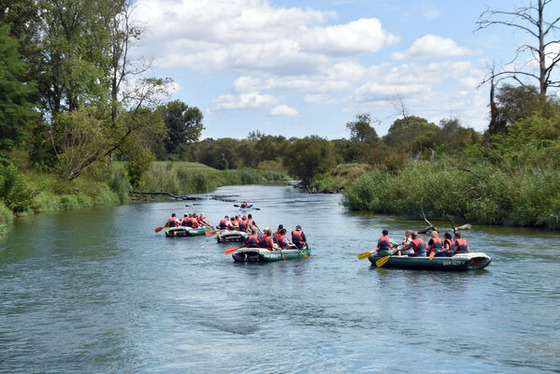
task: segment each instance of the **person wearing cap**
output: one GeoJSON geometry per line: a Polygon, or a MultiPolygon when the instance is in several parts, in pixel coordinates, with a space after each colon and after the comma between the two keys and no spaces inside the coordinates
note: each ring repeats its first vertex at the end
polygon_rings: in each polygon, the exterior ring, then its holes
{"type": "Polygon", "coordinates": [[[306,237],[300,225],[297,225],[295,229],[295,230],[292,231],[292,243],[297,247],[295,248],[301,249],[305,246],[307,248],[308,248],[308,244],[306,238],[306,237]]]}

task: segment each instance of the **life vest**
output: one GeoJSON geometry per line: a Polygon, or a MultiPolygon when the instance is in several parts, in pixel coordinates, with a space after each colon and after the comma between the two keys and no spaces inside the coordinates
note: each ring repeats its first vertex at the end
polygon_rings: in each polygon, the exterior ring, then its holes
{"type": "Polygon", "coordinates": [[[230,218],[230,222],[234,229],[237,229],[238,227],[238,220],[233,219],[232,221],[230,218]]]}
{"type": "Polygon", "coordinates": [[[245,241],[245,247],[250,247],[252,248],[259,247],[259,242],[260,242],[258,234],[252,234],[248,236],[245,241]]]}
{"type": "Polygon", "coordinates": [[[274,238],[275,243],[279,245],[282,248],[286,248],[287,246],[288,245],[284,242],[285,236],[286,235],[281,235],[277,232],[276,232],[272,235],[274,235],[273,240],[274,238]]]}
{"type": "Polygon", "coordinates": [[[418,237],[417,239],[412,240],[411,245],[415,255],[418,256],[425,256],[426,252],[425,251],[425,245],[422,239],[418,237]]]}
{"type": "Polygon", "coordinates": [[[259,246],[262,248],[267,248],[268,250],[272,250],[271,241],[272,236],[269,236],[264,234],[262,235],[261,236],[259,246]]]}
{"type": "Polygon", "coordinates": [[[238,221],[239,228],[237,229],[240,231],[246,232],[247,229],[246,224],[244,221],[238,221]]]}
{"type": "Polygon", "coordinates": [[[435,251],[439,251],[443,249],[443,244],[441,238],[437,237],[438,238],[431,238],[431,242],[430,249],[429,247],[430,252],[435,251]]]}
{"type": "Polygon", "coordinates": [[[196,218],[192,217],[190,218],[189,219],[190,225],[188,226],[195,228],[199,227],[198,226],[198,223],[196,218]]]}
{"type": "Polygon", "coordinates": [[[176,217],[171,217],[168,222],[169,227],[176,227],[178,226],[178,222],[176,217]]]}
{"type": "Polygon", "coordinates": [[[452,240],[450,239],[445,239],[444,242],[444,247],[449,245],[449,249],[445,252],[447,255],[447,256],[451,256],[455,254],[455,246],[452,240]]]}
{"type": "Polygon", "coordinates": [[[181,217],[180,225],[183,226],[187,226],[188,218],[189,217],[183,217],[182,219],[181,217]]]}
{"type": "Polygon", "coordinates": [[[462,239],[456,239],[455,242],[455,249],[456,253],[467,253],[467,244],[466,240],[461,238],[462,239]]]}
{"type": "Polygon", "coordinates": [[[304,247],[303,246],[305,241],[304,236],[305,236],[302,230],[293,230],[291,236],[292,234],[292,241],[295,246],[300,249],[304,247]]]}
{"type": "Polygon", "coordinates": [[[384,250],[390,250],[392,245],[391,246],[390,237],[385,235],[379,239],[378,245],[378,249],[379,251],[384,250]]]}
{"type": "Polygon", "coordinates": [[[248,206],[248,204],[247,203],[243,203],[239,206],[242,208],[247,208],[248,206]]]}
{"type": "Polygon", "coordinates": [[[228,229],[228,220],[224,219],[222,219],[219,224],[219,226],[221,230],[225,230],[228,229]]]}

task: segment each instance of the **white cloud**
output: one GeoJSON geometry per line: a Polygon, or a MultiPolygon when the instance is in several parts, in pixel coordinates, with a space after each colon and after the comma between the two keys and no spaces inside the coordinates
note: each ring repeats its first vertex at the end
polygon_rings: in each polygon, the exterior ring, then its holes
{"type": "Polygon", "coordinates": [[[253,71],[280,74],[297,71],[305,73],[312,73],[329,62],[330,56],[350,56],[358,54],[377,52],[383,48],[398,42],[399,38],[383,29],[381,22],[375,18],[359,19],[345,24],[323,25],[335,17],[336,13],[310,9],[274,7],[264,0],[137,0],[135,18],[149,30],[144,36],[144,48],[153,52],[156,67],[165,68],[179,67],[205,71],[221,70],[238,72],[253,71]]]}
{"type": "Polygon", "coordinates": [[[401,38],[384,30],[381,23],[378,19],[371,18],[369,19],[360,19],[347,24],[322,27],[318,26],[309,30],[305,30],[302,36],[302,47],[307,50],[334,55],[349,55],[363,53],[371,53],[376,52],[387,46],[398,43],[401,38]]]}
{"type": "Polygon", "coordinates": [[[408,50],[404,52],[393,53],[393,58],[397,60],[422,59],[432,58],[453,57],[463,56],[473,54],[473,52],[466,48],[458,46],[452,39],[444,38],[437,36],[428,34],[416,40],[408,50]]]}
{"type": "Polygon", "coordinates": [[[279,105],[277,106],[271,110],[270,114],[274,116],[295,116],[299,115],[297,109],[283,105],[279,105]]]}
{"type": "Polygon", "coordinates": [[[256,91],[255,93],[251,93],[243,94],[237,96],[231,95],[223,95],[214,100],[217,109],[222,110],[250,109],[259,108],[270,106],[276,104],[277,100],[273,96],[267,95],[262,95],[256,91]]]}

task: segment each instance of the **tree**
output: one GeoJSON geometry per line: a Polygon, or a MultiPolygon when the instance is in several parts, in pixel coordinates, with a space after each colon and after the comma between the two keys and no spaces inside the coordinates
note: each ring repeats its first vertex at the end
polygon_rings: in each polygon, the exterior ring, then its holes
{"type": "Polygon", "coordinates": [[[526,85],[514,86],[508,84],[504,84],[498,88],[496,96],[495,111],[495,123],[493,128],[489,128],[488,133],[493,134],[502,133],[506,131],[509,126],[519,119],[527,117],[535,113],[540,112],[541,105],[539,92],[535,86],[526,85]]]}
{"type": "Polygon", "coordinates": [[[356,115],[355,121],[346,123],[346,127],[350,130],[351,135],[349,140],[354,143],[359,142],[364,142],[378,139],[378,136],[375,130],[371,125],[371,118],[369,113],[362,113],[356,115]]]}
{"type": "Polygon", "coordinates": [[[292,176],[300,178],[304,185],[309,186],[315,176],[328,171],[336,165],[336,159],[334,151],[334,144],[325,139],[315,136],[310,136],[303,139],[291,139],[290,143],[287,147],[284,160],[284,164],[292,176]]]}
{"type": "Polygon", "coordinates": [[[414,154],[423,150],[428,147],[432,147],[440,133],[440,129],[434,124],[429,122],[423,118],[415,116],[407,116],[403,118],[395,120],[389,129],[387,135],[383,136],[383,141],[386,145],[403,150],[408,151],[409,157],[413,157],[414,154]]]}
{"type": "Polygon", "coordinates": [[[27,131],[31,126],[31,122],[36,115],[27,99],[34,91],[34,85],[27,82],[26,65],[18,51],[18,42],[9,36],[9,27],[6,25],[0,25],[0,152],[11,149],[14,145],[19,143],[25,136],[27,131]]]}
{"type": "Polygon", "coordinates": [[[164,142],[168,154],[174,153],[181,147],[198,140],[204,127],[202,123],[203,116],[201,111],[196,107],[191,107],[179,100],[175,100],[164,105],[159,108],[168,131],[168,136],[164,142]]]}
{"type": "Polygon", "coordinates": [[[533,38],[533,44],[524,44],[518,47],[513,62],[526,52],[530,53],[539,65],[538,73],[518,69],[506,70],[492,74],[490,78],[486,79],[485,83],[496,77],[505,76],[517,80],[520,84],[525,85],[519,76],[537,80],[542,102],[546,98],[548,87],[560,87],[560,81],[550,81],[554,69],[560,60],[560,40],[555,37],[560,19],[557,14],[551,14],[552,20],[545,19],[547,7],[553,0],[539,0],[534,3],[530,2],[528,6],[520,7],[513,11],[487,10],[481,14],[477,23],[477,31],[494,26],[504,26],[523,31],[533,38]]]}

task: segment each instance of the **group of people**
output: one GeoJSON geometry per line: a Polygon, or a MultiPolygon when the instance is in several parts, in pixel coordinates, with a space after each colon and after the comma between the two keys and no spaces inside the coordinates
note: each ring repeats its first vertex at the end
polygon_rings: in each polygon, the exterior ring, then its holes
{"type": "Polygon", "coordinates": [[[291,234],[291,241],[287,236],[287,231],[281,223],[273,234],[271,229],[267,226],[260,235],[254,227],[244,242],[244,247],[259,248],[265,248],[271,251],[280,251],[284,249],[302,249],[308,246],[307,240],[305,234],[302,230],[301,226],[297,225],[291,234]]]}
{"type": "Polygon", "coordinates": [[[246,216],[242,216],[238,215],[230,217],[226,215],[219,223],[217,227],[221,230],[249,232],[254,228],[258,228],[258,226],[254,220],[251,213],[246,216]]]}
{"type": "Polygon", "coordinates": [[[165,225],[167,227],[180,227],[178,226],[197,228],[201,226],[211,226],[204,215],[201,211],[200,215],[196,213],[184,213],[184,215],[181,219],[177,218],[176,213],[173,213],[165,225]]]}
{"type": "Polygon", "coordinates": [[[428,256],[432,253],[437,257],[453,256],[457,253],[469,253],[470,251],[467,242],[462,237],[460,232],[455,232],[453,241],[451,234],[446,232],[443,239],[439,237],[438,231],[432,231],[430,235],[430,239],[427,246],[417,233],[410,230],[406,230],[405,235],[401,244],[390,238],[388,230],[383,230],[382,235],[377,244],[377,253],[381,256],[386,256],[396,254],[400,256],[404,255],[409,257],[422,256],[428,256]]]}

